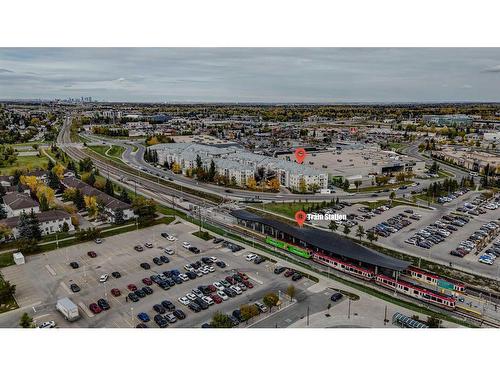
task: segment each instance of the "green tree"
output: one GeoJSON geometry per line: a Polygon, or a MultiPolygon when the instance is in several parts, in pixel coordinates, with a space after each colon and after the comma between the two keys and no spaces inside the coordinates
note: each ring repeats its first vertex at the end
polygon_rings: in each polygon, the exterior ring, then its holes
{"type": "Polygon", "coordinates": [[[113,197],[114,197],[114,187],[112,182],[108,179],[106,179],[106,181],[104,191],[107,194],[113,197]]]}
{"type": "Polygon", "coordinates": [[[336,222],[332,220],[333,221],[330,221],[328,228],[333,232],[337,231],[338,230],[338,226],[337,222],[336,222]]]}
{"type": "Polygon", "coordinates": [[[33,319],[25,312],[21,317],[19,322],[19,326],[23,328],[34,328],[33,319]]]}
{"type": "Polygon", "coordinates": [[[364,226],[358,225],[356,233],[356,236],[359,237],[360,241],[365,235],[365,231],[363,227],[364,226]]]}
{"type": "Polygon", "coordinates": [[[61,231],[65,233],[69,232],[69,226],[67,222],[64,222],[61,228],[61,231]]]}
{"type": "Polygon", "coordinates": [[[306,193],[307,191],[307,185],[304,178],[301,178],[299,182],[299,189],[300,193],[306,193]]]}
{"type": "Polygon", "coordinates": [[[345,236],[348,236],[350,234],[351,230],[348,225],[344,225],[343,232],[345,236]]]}
{"type": "Polygon", "coordinates": [[[240,311],[242,318],[245,322],[249,320],[255,316],[259,315],[259,311],[257,307],[253,304],[249,305],[244,305],[240,306],[240,311]]]}
{"type": "Polygon", "coordinates": [[[122,202],[129,203],[130,205],[131,201],[131,200],[128,194],[127,190],[123,189],[122,188],[119,198],[122,202]]]}
{"type": "Polygon", "coordinates": [[[4,219],[7,218],[7,213],[3,205],[1,203],[0,206],[0,219],[4,219]]]}
{"type": "Polygon", "coordinates": [[[359,191],[359,186],[360,186],[362,182],[358,180],[357,180],[353,182],[355,183],[354,184],[357,190],[359,191]]]}
{"type": "Polygon", "coordinates": [[[132,206],[134,212],[138,217],[141,223],[147,222],[155,218],[156,212],[157,207],[155,203],[152,199],[147,199],[141,196],[137,196],[133,201],[132,206]]]}
{"type": "Polygon", "coordinates": [[[39,207],[41,211],[48,211],[50,207],[49,208],[49,203],[45,195],[41,195],[39,201],[39,207]]]}
{"type": "Polygon", "coordinates": [[[441,325],[442,321],[438,318],[434,316],[429,316],[427,319],[427,325],[431,328],[439,328],[441,325]]]}
{"type": "Polygon", "coordinates": [[[290,284],[287,288],[286,294],[290,297],[290,301],[292,301],[296,294],[296,289],[294,285],[292,284],[290,284]]]}
{"type": "Polygon", "coordinates": [[[210,325],[214,328],[232,328],[233,324],[231,320],[228,315],[224,314],[223,313],[218,311],[212,317],[210,325]]]}
{"type": "Polygon", "coordinates": [[[367,238],[370,242],[371,244],[373,241],[377,241],[378,237],[373,231],[369,231],[367,235],[367,238]]]}

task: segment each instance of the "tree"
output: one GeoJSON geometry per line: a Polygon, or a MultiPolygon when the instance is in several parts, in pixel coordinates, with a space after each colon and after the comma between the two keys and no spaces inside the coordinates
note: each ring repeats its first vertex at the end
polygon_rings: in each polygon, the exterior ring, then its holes
{"type": "Polygon", "coordinates": [[[279,298],[277,294],[272,292],[270,292],[263,297],[263,301],[265,305],[269,308],[269,312],[271,312],[272,307],[276,306],[279,300],[279,298]]]}
{"type": "Polygon", "coordinates": [[[245,322],[249,320],[255,316],[259,315],[259,311],[257,307],[253,304],[249,305],[244,305],[240,306],[240,311],[242,318],[245,322]]]}
{"type": "Polygon", "coordinates": [[[48,174],[48,186],[53,189],[56,190],[60,188],[60,180],[54,171],[49,171],[48,174]]]}
{"type": "Polygon", "coordinates": [[[124,213],[122,208],[117,208],[119,209],[115,210],[114,221],[115,219],[115,224],[119,224],[120,225],[124,223],[124,213]]]}
{"type": "Polygon", "coordinates": [[[336,222],[332,220],[331,222],[330,220],[329,226],[328,226],[331,231],[334,232],[338,230],[338,226],[337,222],[336,222]]]}
{"type": "Polygon", "coordinates": [[[246,184],[248,189],[251,190],[255,190],[257,186],[257,184],[255,178],[251,177],[250,176],[247,180],[247,184],[246,184]]]}
{"type": "Polygon", "coordinates": [[[85,206],[89,215],[93,218],[97,216],[98,213],[97,200],[95,196],[91,196],[85,195],[84,198],[85,206]]]}
{"type": "Polygon", "coordinates": [[[218,311],[212,317],[210,325],[214,328],[232,328],[233,324],[231,320],[228,315],[224,314],[223,313],[218,311]]]}
{"type": "Polygon", "coordinates": [[[61,164],[59,163],[51,169],[54,174],[56,175],[59,180],[62,180],[64,177],[65,167],[61,164]]]}
{"type": "Polygon", "coordinates": [[[39,203],[42,199],[42,197],[44,197],[47,205],[46,210],[48,210],[50,205],[54,204],[54,200],[55,194],[54,190],[47,186],[43,184],[42,184],[38,186],[36,193],[37,199],[38,197],[39,203]]]}
{"type": "Polygon", "coordinates": [[[42,195],[39,199],[39,206],[41,211],[48,211],[49,209],[49,205],[47,199],[45,195],[42,195]]]}
{"type": "Polygon", "coordinates": [[[300,193],[306,193],[307,191],[307,185],[304,178],[302,177],[299,182],[299,189],[300,193]]]}
{"type": "Polygon", "coordinates": [[[373,231],[369,231],[367,235],[367,238],[370,242],[371,244],[373,241],[377,241],[378,237],[373,231]]]}
{"type": "Polygon", "coordinates": [[[360,186],[362,182],[358,180],[357,180],[353,182],[355,183],[354,184],[357,190],[359,191],[359,186],[360,186]]]}
{"type": "Polygon", "coordinates": [[[393,191],[391,192],[389,197],[391,201],[394,200],[394,199],[396,195],[397,194],[393,191]]]}
{"type": "Polygon", "coordinates": [[[214,182],[216,175],[216,168],[214,160],[212,158],[210,165],[208,173],[208,179],[210,182],[214,182]]]}
{"type": "Polygon", "coordinates": [[[348,190],[350,185],[349,181],[345,180],[343,183],[342,187],[344,190],[348,190]]]}
{"type": "Polygon", "coordinates": [[[154,201],[150,199],[147,199],[141,196],[137,196],[133,201],[132,206],[134,212],[139,218],[139,222],[143,223],[152,220],[156,215],[156,205],[154,201]]]}
{"type": "Polygon", "coordinates": [[[360,241],[365,235],[365,231],[363,227],[364,226],[358,225],[356,233],[356,236],[359,237],[360,241]]]}
{"type": "Polygon", "coordinates": [[[127,203],[131,203],[131,200],[126,189],[122,189],[120,194],[119,199],[123,202],[127,203]]]}
{"type": "Polygon", "coordinates": [[[33,319],[25,312],[21,317],[19,322],[19,326],[23,328],[34,328],[33,319]]]}
{"type": "Polygon", "coordinates": [[[69,226],[67,222],[64,222],[61,228],[61,231],[65,233],[69,232],[69,226]]]}
{"type": "Polygon", "coordinates": [[[440,319],[434,316],[429,316],[427,319],[427,324],[429,327],[430,328],[439,328],[441,324],[442,323],[440,319]]]}
{"type": "Polygon", "coordinates": [[[181,172],[181,166],[176,162],[174,162],[171,169],[173,173],[178,174],[181,172]]]}
{"type": "Polygon", "coordinates": [[[280,182],[278,178],[276,177],[269,181],[269,189],[273,192],[279,192],[280,190],[280,182]]]}
{"type": "Polygon", "coordinates": [[[92,161],[89,157],[87,157],[79,161],[79,168],[80,172],[90,172],[94,167],[94,165],[92,161]]]}
{"type": "Polygon", "coordinates": [[[39,223],[37,218],[33,210],[28,214],[23,211],[19,217],[19,222],[17,226],[18,233],[18,237],[22,240],[32,240],[36,242],[40,240],[42,235],[39,223]]]}
{"type": "Polygon", "coordinates": [[[83,210],[81,209],[85,208],[85,202],[84,197],[82,193],[79,189],[74,189],[76,190],[73,202],[77,208],[79,210],[83,210]]]}
{"type": "Polygon", "coordinates": [[[345,236],[348,236],[350,234],[351,230],[348,225],[344,225],[343,232],[345,236]]]}
{"type": "Polygon", "coordinates": [[[286,292],[289,297],[291,302],[295,296],[296,292],[295,286],[292,284],[290,284],[287,288],[287,292],[286,292]]]}
{"type": "Polygon", "coordinates": [[[104,192],[109,195],[113,197],[114,195],[114,187],[112,182],[108,179],[106,179],[105,187],[104,188],[104,192]]]}

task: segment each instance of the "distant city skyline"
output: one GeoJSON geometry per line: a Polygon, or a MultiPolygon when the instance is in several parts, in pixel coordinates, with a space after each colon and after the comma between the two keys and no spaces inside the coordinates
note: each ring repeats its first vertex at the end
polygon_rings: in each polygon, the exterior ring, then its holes
{"type": "Polygon", "coordinates": [[[438,102],[500,102],[500,48],[238,48],[0,48],[0,100],[27,99],[41,99],[45,100],[90,97],[97,101],[124,102],[214,103],[393,103],[438,102]]]}

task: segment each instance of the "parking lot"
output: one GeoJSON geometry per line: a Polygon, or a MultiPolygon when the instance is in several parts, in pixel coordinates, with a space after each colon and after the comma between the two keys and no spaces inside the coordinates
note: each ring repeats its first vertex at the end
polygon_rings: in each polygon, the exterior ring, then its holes
{"type": "Polygon", "coordinates": [[[215,244],[192,235],[198,228],[188,223],[176,222],[169,225],[160,225],[107,238],[100,244],[89,242],[30,257],[24,265],[8,267],[2,270],[3,276],[17,286],[16,296],[21,308],[34,306],[32,315],[38,324],[52,319],[61,327],[134,327],[140,324],[137,314],[146,313],[151,321],[144,323],[149,327],[158,327],[153,318],[157,313],[152,307],[166,300],[171,301],[187,318],[169,324],[169,327],[199,327],[204,323],[209,322],[216,311],[230,314],[242,305],[260,300],[268,292],[284,291],[293,282],[298,293],[314,284],[306,278],[296,281],[273,273],[275,264],[268,261],[258,264],[245,260],[250,251],[246,249],[233,253],[222,243],[215,244]],[[194,312],[177,300],[201,285],[208,286],[238,272],[245,273],[253,287],[218,304],[214,303],[205,310],[194,312]],[[142,279],[160,275],[166,271],[176,270],[185,274],[185,265],[200,261],[202,257],[214,257],[225,262],[228,267],[222,268],[213,263],[213,271],[172,286],[165,291],[154,282],[150,287],[153,293],[133,302],[125,296],[130,292],[126,287],[132,283],[139,289],[146,287],[142,279]],[[57,299],[68,296],[79,308],[81,318],[74,322],[67,322],[55,308],[57,299]],[[109,303],[111,309],[96,313],[91,312],[88,306],[102,298],[109,303]],[[185,240],[200,250],[200,254],[194,254],[181,245],[185,240]],[[168,256],[169,263],[158,265],[153,262],[153,257],[168,256]],[[161,236],[162,231],[177,237],[176,241],[171,242],[161,236]],[[70,290],[70,284],[77,284],[81,291],[75,293],[70,290]],[[171,248],[175,253],[169,256],[163,251],[165,247],[171,248]],[[98,281],[103,274],[110,275],[105,283],[98,281]],[[111,289],[118,289],[122,295],[116,296],[111,293],[111,289]],[[139,252],[133,249],[137,245],[143,245],[143,251],[139,252]],[[140,263],[149,263],[150,269],[141,268],[140,263]],[[79,267],[74,269],[70,266],[70,262],[77,262],[79,267]],[[91,258],[88,253],[93,250],[98,256],[91,258]],[[112,272],[120,272],[120,278],[113,277],[112,272]],[[145,242],[151,242],[152,248],[144,247],[145,242]]]}

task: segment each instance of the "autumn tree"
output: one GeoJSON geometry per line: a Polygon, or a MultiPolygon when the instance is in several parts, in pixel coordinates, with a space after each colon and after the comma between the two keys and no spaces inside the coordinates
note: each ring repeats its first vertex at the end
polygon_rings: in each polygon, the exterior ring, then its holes
{"type": "Polygon", "coordinates": [[[268,307],[270,312],[271,312],[272,307],[276,306],[279,300],[279,298],[277,294],[272,292],[270,292],[263,297],[263,301],[266,306],[268,307]]]}
{"type": "Polygon", "coordinates": [[[273,192],[279,192],[280,190],[280,182],[278,178],[276,177],[269,181],[269,189],[273,192]]]}

